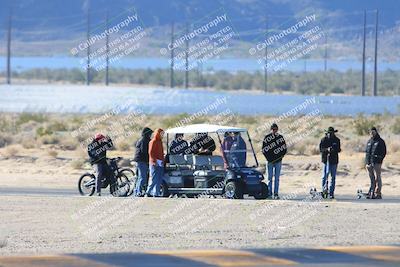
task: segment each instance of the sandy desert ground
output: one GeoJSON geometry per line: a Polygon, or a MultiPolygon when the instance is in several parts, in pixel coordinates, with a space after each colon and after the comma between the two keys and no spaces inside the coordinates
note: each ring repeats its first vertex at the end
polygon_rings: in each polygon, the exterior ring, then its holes
{"type": "MultiPolygon", "coordinates": [[[[391,164],[384,167],[383,177],[384,181],[384,200],[356,200],[356,188],[368,189],[368,177],[360,165],[361,154],[343,158],[344,163],[340,165],[337,181],[336,200],[310,201],[308,191],[311,185],[319,186],[321,167],[318,156],[289,156],[285,158],[281,180],[281,197],[287,200],[262,200],[246,199],[242,200],[173,198],[163,199],[144,198],[82,197],[78,195],[77,182],[79,175],[84,170],[74,170],[69,163],[73,160],[74,154],[68,151],[60,154],[57,158],[46,157],[46,152],[37,150],[35,159],[22,151],[18,157],[4,159],[0,161],[0,195],[1,225],[0,232],[1,254],[7,255],[18,254],[90,252],[117,252],[138,251],[148,249],[205,248],[317,247],[331,245],[363,245],[400,244],[400,216],[399,179],[400,166],[391,164]],[[45,195],[46,190],[60,190],[60,194],[45,195]],[[33,193],[28,189],[35,189],[38,193],[33,193]]],[[[130,153],[113,151],[112,154],[125,154],[128,158],[130,153]]]]}

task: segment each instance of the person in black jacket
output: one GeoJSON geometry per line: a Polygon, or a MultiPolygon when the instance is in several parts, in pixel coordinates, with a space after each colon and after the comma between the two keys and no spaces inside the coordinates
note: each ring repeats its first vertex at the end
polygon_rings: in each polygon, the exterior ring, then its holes
{"type": "Polygon", "coordinates": [[[94,138],[92,142],[88,146],[88,153],[90,160],[90,162],[94,168],[97,174],[96,181],[96,192],[98,196],[101,196],[102,180],[107,179],[112,179],[110,182],[110,193],[112,189],[111,187],[114,183],[114,178],[108,165],[106,155],[106,151],[112,148],[113,144],[111,138],[107,136],[107,137],[100,133],[97,133],[94,138]]]}
{"type": "Polygon", "coordinates": [[[149,168],[149,156],[148,151],[149,143],[153,132],[150,128],[146,127],[142,131],[140,139],[135,143],[135,154],[133,159],[137,164],[137,179],[134,192],[134,196],[144,196],[144,191],[148,182],[149,168]]]}
{"type": "Polygon", "coordinates": [[[212,137],[211,137],[206,133],[197,133],[190,143],[190,146],[189,151],[191,152],[186,154],[206,155],[212,155],[212,153],[216,148],[215,142],[212,137]]]}
{"type": "Polygon", "coordinates": [[[180,133],[175,134],[175,138],[171,143],[169,147],[169,155],[182,155],[186,154],[186,151],[189,147],[189,145],[187,141],[183,139],[184,135],[180,133]]]}
{"type": "Polygon", "coordinates": [[[386,145],[384,140],[380,136],[377,131],[376,127],[372,127],[370,131],[371,138],[369,140],[366,147],[366,156],[365,158],[366,168],[369,174],[371,184],[367,198],[380,199],[382,198],[381,192],[382,188],[381,171],[381,166],[384,159],[386,155],[386,145]]]}
{"type": "Polygon", "coordinates": [[[328,192],[328,179],[329,173],[331,176],[331,184],[329,188],[329,195],[332,200],[334,195],[336,179],[336,175],[339,158],[338,154],[341,150],[340,139],[334,134],[338,131],[333,128],[334,127],[329,127],[325,134],[325,136],[321,141],[319,146],[321,155],[321,159],[324,165],[323,171],[322,182],[322,192],[328,192]]]}
{"type": "Polygon", "coordinates": [[[272,184],[273,176],[275,176],[274,187],[273,195],[275,199],[279,199],[279,181],[281,169],[282,162],[282,158],[284,157],[287,152],[287,148],[285,140],[283,136],[278,133],[278,126],[275,122],[271,126],[271,133],[267,134],[264,139],[262,145],[262,151],[267,161],[267,167],[269,195],[271,198],[272,194],[272,184]]]}

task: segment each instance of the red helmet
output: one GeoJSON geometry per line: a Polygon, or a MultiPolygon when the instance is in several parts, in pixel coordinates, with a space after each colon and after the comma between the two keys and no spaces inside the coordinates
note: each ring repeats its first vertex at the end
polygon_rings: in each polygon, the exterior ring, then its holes
{"type": "Polygon", "coordinates": [[[105,138],[105,136],[104,135],[100,133],[96,133],[94,139],[97,141],[105,138]]]}

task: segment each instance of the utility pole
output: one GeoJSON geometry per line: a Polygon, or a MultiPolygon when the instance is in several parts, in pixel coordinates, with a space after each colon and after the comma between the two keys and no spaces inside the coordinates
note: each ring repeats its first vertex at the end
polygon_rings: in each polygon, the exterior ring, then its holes
{"type": "Polygon", "coordinates": [[[378,61],[377,63],[378,57],[378,20],[378,14],[379,10],[377,8],[376,13],[376,17],[375,34],[375,52],[374,69],[374,80],[373,95],[376,96],[377,96],[378,92],[377,91],[377,67],[378,61]]]}
{"type": "MultiPolygon", "coordinates": [[[[268,54],[267,41],[265,44],[265,54],[264,71],[264,92],[267,93],[268,89],[268,71],[267,73],[268,54]]],[[[267,40],[268,36],[268,28],[267,19],[266,17],[265,32],[265,40],[267,40]]]]}
{"type": "Polygon", "coordinates": [[[11,84],[11,39],[12,21],[12,8],[10,8],[9,15],[8,27],[7,40],[7,76],[6,80],[7,84],[11,84]]]}
{"type": "Polygon", "coordinates": [[[188,41],[189,27],[187,22],[186,25],[186,31],[185,48],[185,88],[188,89],[189,85],[189,59],[188,61],[189,53],[189,39],[188,41]]]}
{"type": "Polygon", "coordinates": [[[363,44],[362,61],[362,82],[361,95],[364,96],[365,96],[365,75],[366,67],[365,69],[366,51],[366,10],[364,10],[364,22],[363,39],[363,44]]]}
{"type": "Polygon", "coordinates": [[[88,2],[87,11],[87,48],[87,61],[86,78],[86,85],[90,86],[90,80],[91,76],[90,69],[90,42],[89,44],[90,36],[90,2],[88,2]]]}
{"type": "Polygon", "coordinates": [[[170,87],[173,88],[174,88],[174,22],[172,22],[171,25],[171,52],[170,57],[171,55],[170,62],[170,87]]]}
{"type": "Polygon", "coordinates": [[[324,70],[326,73],[327,69],[327,65],[328,53],[328,37],[326,33],[325,34],[325,44],[324,59],[324,70]]]}
{"type": "MultiPolygon", "coordinates": [[[[106,37],[106,66],[105,81],[105,85],[108,86],[109,84],[109,34],[107,34],[106,37]]],[[[107,10],[106,21],[106,30],[108,30],[109,26],[109,14],[107,10]]]]}

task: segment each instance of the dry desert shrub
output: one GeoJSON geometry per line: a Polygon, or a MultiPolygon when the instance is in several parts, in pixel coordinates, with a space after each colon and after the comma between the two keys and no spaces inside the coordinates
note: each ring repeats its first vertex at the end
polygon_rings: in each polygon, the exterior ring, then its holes
{"type": "Polygon", "coordinates": [[[131,145],[128,142],[122,141],[117,144],[117,149],[121,151],[128,151],[131,149],[131,145]]]}
{"type": "Polygon", "coordinates": [[[52,149],[50,150],[48,150],[47,153],[50,157],[55,158],[57,158],[58,154],[58,152],[56,150],[52,149]]]}
{"type": "Polygon", "coordinates": [[[396,153],[400,151],[400,143],[395,141],[393,141],[389,143],[388,146],[388,154],[391,154],[396,153]]]}
{"type": "Polygon", "coordinates": [[[320,154],[319,148],[318,144],[313,145],[311,144],[310,144],[306,146],[306,153],[310,155],[316,155],[320,154]]]}
{"type": "Polygon", "coordinates": [[[0,148],[3,147],[4,147],[12,143],[13,140],[11,136],[7,134],[1,133],[0,134],[0,148]]]}
{"type": "Polygon", "coordinates": [[[57,144],[59,143],[59,139],[55,136],[51,135],[45,135],[41,137],[40,136],[39,141],[40,143],[45,145],[50,144],[57,144]]]}
{"type": "Polygon", "coordinates": [[[32,138],[23,138],[21,142],[22,147],[26,149],[34,149],[32,148],[36,147],[36,143],[34,139],[32,138]]]}
{"type": "Polygon", "coordinates": [[[60,148],[64,150],[68,150],[72,151],[77,149],[76,148],[78,147],[78,141],[77,141],[74,139],[70,138],[60,139],[60,148]]]}
{"type": "Polygon", "coordinates": [[[365,148],[367,141],[366,139],[364,143],[361,139],[351,139],[351,140],[344,142],[342,146],[343,147],[342,150],[346,149],[347,150],[359,153],[360,152],[365,152],[365,148]]]}
{"type": "Polygon", "coordinates": [[[84,168],[85,161],[82,159],[78,159],[71,161],[71,167],[76,170],[79,170],[84,168]]]}
{"type": "Polygon", "coordinates": [[[13,145],[9,146],[7,146],[4,151],[4,155],[7,157],[15,157],[19,152],[19,150],[17,146],[13,145]]]}

